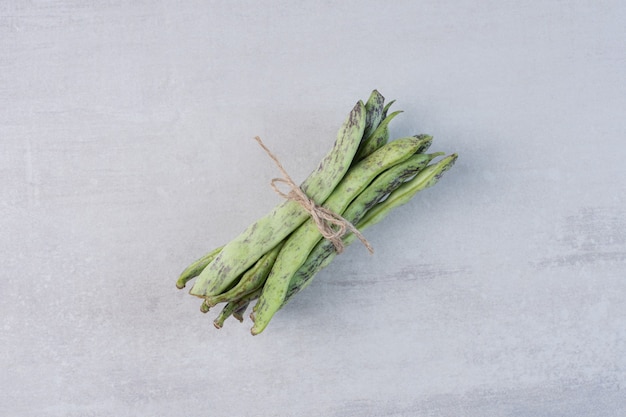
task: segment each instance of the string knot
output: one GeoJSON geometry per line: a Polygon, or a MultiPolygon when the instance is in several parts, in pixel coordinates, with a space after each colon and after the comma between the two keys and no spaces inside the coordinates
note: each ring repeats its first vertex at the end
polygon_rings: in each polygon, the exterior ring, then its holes
{"type": "Polygon", "coordinates": [[[274,162],[283,176],[282,178],[276,178],[272,179],[270,185],[277,194],[288,200],[294,201],[300,204],[309,214],[316,225],[321,235],[332,243],[338,253],[342,253],[345,246],[343,242],[342,237],[349,231],[355,234],[367,248],[370,253],[373,253],[373,248],[357,228],[351,223],[340,215],[316,203],[295,183],[286,171],[276,156],[269,150],[258,136],[254,138],[274,162]],[[278,183],[285,183],[290,190],[287,194],[278,188],[278,183]]]}

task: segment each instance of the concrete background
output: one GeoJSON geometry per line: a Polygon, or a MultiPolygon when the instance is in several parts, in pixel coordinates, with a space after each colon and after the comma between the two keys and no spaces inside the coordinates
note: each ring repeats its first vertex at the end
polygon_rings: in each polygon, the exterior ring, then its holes
{"type": "Polygon", "coordinates": [[[624,416],[626,411],[626,9],[623,1],[345,1],[281,2],[65,1],[35,2],[0,0],[0,319],[0,415],[7,416],[519,416],[624,416]],[[229,240],[280,201],[267,184],[278,172],[252,139],[259,134],[300,182],[332,145],[336,131],[351,107],[375,88],[405,112],[392,123],[392,137],[429,133],[435,137],[432,151],[459,152],[458,164],[436,185],[365,234],[377,250],[373,257],[354,244],[275,318],[263,335],[251,337],[248,323],[228,322],[220,332],[212,328],[213,313],[199,314],[198,300],[173,287],[179,272],[194,259],[229,240]]]}

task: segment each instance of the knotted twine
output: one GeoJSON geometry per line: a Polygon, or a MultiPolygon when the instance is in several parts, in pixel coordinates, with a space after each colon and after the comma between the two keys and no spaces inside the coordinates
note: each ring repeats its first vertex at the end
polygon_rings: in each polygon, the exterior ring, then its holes
{"type": "Polygon", "coordinates": [[[313,220],[322,236],[333,244],[338,254],[342,253],[345,247],[342,238],[348,231],[354,233],[368,250],[373,255],[373,248],[367,240],[355,226],[340,215],[324,207],[317,204],[310,198],[304,192],[292,179],[286,171],[276,156],[269,150],[258,136],[254,138],[274,162],[283,175],[283,178],[273,178],[270,183],[274,191],[283,198],[297,202],[307,211],[313,220]],[[278,182],[287,184],[290,189],[288,193],[281,191],[277,185],[278,182]]]}

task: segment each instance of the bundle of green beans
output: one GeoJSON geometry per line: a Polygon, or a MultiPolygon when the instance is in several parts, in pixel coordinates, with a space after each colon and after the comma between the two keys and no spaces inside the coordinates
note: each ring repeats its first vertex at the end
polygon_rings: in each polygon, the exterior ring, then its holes
{"type": "MultiPolygon", "coordinates": [[[[328,265],[337,254],[337,248],[332,242],[324,238],[309,213],[297,201],[285,200],[227,244],[215,249],[193,263],[183,271],[176,284],[180,290],[191,280],[195,278],[190,294],[202,298],[201,312],[205,312],[219,304],[225,304],[214,322],[215,327],[221,328],[228,317],[233,316],[241,322],[250,304],[257,300],[250,315],[254,323],[251,331],[254,336],[264,330],[276,312],[280,309],[296,294],[306,287],[320,270],[328,265]]],[[[389,141],[389,122],[402,111],[387,113],[393,101],[385,105],[383,96],[374,89],[366,103],[357,102],[340,129],[333,147],[299,188],[317,204],[341,216],[360,231],[382,220],[393,209],[408,202],[416,193],[435,184],[457,159],[457,154],[425,153],[432,143],[432,136],[417,135],[389,141]]],[[[344,246],[351,244],[357,236],[349,231],[341,238],[344,246]]]]}

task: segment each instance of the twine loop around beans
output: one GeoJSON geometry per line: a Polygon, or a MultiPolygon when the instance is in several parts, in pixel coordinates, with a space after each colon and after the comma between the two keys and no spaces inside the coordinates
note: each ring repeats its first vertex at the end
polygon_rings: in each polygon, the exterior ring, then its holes
{"type": "Polygon", "coordinates": [[[274,162],[283,176],[282,178],[273,178],[270,184],[274,191],[285,199],[294,201],[301,205],[305,211],[307,211],[316,225],[321,235],[332,243],[338,253],[342,253],[345,247],[342,238],[349,231],[355,234],[368,250],[371,254],[374,250],[367,240],[355,226],[340,215],[322,206],[315,203],[292,179],[286,171],[276,156],[269,150],[258,136],[254,138],[274,162]],[[283,183],[289,187],[290,191],[286,193],[280,190],[276,184],[283,183]]]}

